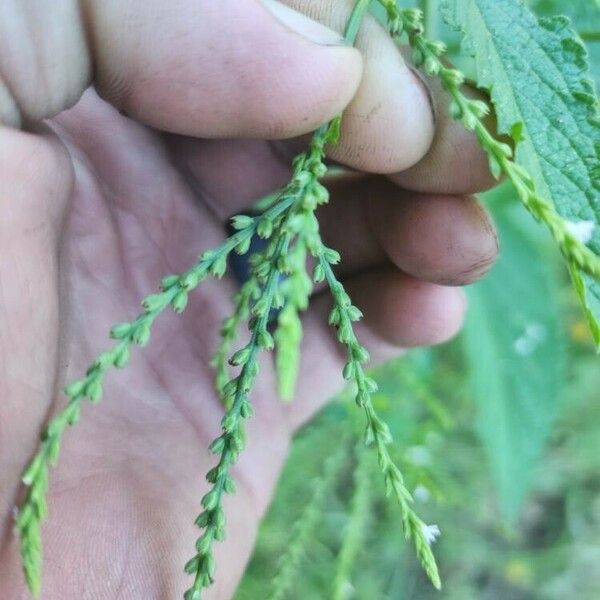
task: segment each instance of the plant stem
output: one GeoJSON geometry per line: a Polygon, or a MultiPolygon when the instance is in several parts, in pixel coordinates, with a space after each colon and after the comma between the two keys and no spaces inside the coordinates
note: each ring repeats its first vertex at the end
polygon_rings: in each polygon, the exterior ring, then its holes
{"type": "Polygon", "coordinates": [[[227,362],[233,344],[237,336],[240,325],[248,316],[252,297],[257,287],[257,283],[254,278],[250,278],[235,295],[233,300],[234,304],[234,310],[233,314],[225,319],[222,324],[220,332],[221,336],[221,341],[219,347],[210,365],[215,369],[215,386],[217,391],[223,400],[223,388],[229,380],[229,371],[227,362]]]}
{"type": "Polygon", "coordinates": [[[347,349],[347,361],[343,373],[345,378],[353,381],[356,387],[356,404],[364,409],[366,420],[366,444],[375,446],[381,470],[383,474],[387,493],[395,497],[400,506],[404,531],[407,539],[412,539],[421,564],[434,586],[440,590],[441,584],[435,559],[427,537],[427,526],[417,515],[411,507],[413,499],[405,484],[400,470],[394,462],[387,447],[393,441],[388,425],[377,415],[370,396],[377,390],[377,383],[365,374],[363,364],[369,360],[369,352],[359,343],[353,328],[353,322],[363,317],[357,307],[353,306],[342,284],[336,277],[331,265],[333,261],[327,255],[329,250],[321,244],[321,248],[314,254],[318,262],[315,279],[326,281],[334,301],[334,306],[330,314],[329,322],[337,328],[338,339],[347,349]]]}
{"type": "Polygon", "coordinates": [[[221,456],[216,468],[210,470],[207,480],[214,485],[202,500],[204,510],[197,519],[197,524],[203,529],[203,533],[198,539],[196,545],[197,553],[186,565],[185,571],[195,575],[194,582],[185,595],[185,600],[200,600],[202,589],[211,585],[214,580],[215,563],[212,551],[213,542],[224,539],[225,518],[222,506],[224,493],[233,493],[236,489],[230,474],[231,466],[236,462],[244,444],[244,432],[242,422],[251,415],[252,410],[248,398],[258,371],[257,354],[263,346],[260,341],[262,335],[266,335],[269,316],[280,273],[277,266],[279,258],[287,252],[293,233],[284,231],[277,240],[273,257],[269,258],[270,263],[268,275],[262,289],[260,314],[256,314],[251,329],[251,338],[244,350],[244,357],[237,361],[233,357],[232,362],[243,365],[239,376],[231,380],[232,385],[229,392],[225,386],[224,394],[232,397],[231,405],[222,420],[222,434],[211,443],[211,450],[221,456]]]}
{"type": "Polygon", "coordinates": [[[285,281],[281,283],[280,290],[284,301],[284,305],[277,318],[277,327],[274,333],[275,349],[275,358],[278,392],[282,401],[289,402],[293,399],[299,369],[300,357],[300,347],[303,335],[303,330],[300,313],[308,308],[309,300],[312,290],[312,280],[306,272],[306,260],[307,256],[306,237],[301,231],[294,247],[289,254],[290,271],[285,281]]]}
{"type": "Polygon", "coordinates": [[[344,600],[348,597],[347,588],[350,583],[352,571],[361,549],[371,514],[371,499],[370,456],[362,440],[358,440],[355,447],[356,463],[354,474],[354,489],[351,502],[349,518],[345,528],[341,549],[338,555],[336,572],[333,585],[332,600],[344,600]]]}
{"type": "Polygon", "coordinates": [[[344,34],[345,41],[350,45],[354,45],[360,27],[365,14],[373,0],[357,0],[354,6],[351,14],[347,22],[344,34]]]}
{"type": "Polygon", "coordinates": [[[415,398],[423,403],[432,416],[442,428],[446,430],[451,429],[454,425],[454,419],[446,407],[424,381],[424,378],[417,373],[410,364],[405,364],[404,361],[396,366],[396,374],[405,388],[416,397],[415,398]]]}
{"type": "Polygon", "coordinates": [[[419,0],[419,4],[424,16],[424,30],[427,36],[434,39],[437,37],[437,29],[439,4],[439,0],[419,0]]]}
{"type": "Polygon", "coordinates": [[[600,31],[581,31],[579,32],[578,32],[581,39],[587,42],[595,42],[600,41],[600,31]]]}
{"type": "Polygon", "coordinates": [[[314,534],[320,518],[323,514],[325,501],[335,484],[341,470],[347,459],[348,453],[348,446],[345,439],[338,447],[336,452],[328,457],[325,461],[322,474],[314,482],[311,496],[294,525],[292,535],[285,551],[281,557],[278,570],[272,581],[266,600],[285,600],[293,586],[295,578],[298,574],[301,562],[306,552],[307,546],[314,534]]]}

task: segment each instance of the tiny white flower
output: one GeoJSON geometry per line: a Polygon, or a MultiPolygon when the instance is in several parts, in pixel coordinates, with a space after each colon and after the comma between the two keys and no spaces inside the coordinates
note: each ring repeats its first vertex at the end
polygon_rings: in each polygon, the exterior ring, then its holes
{"type": "Polygon", "coordinates": [[[582,220],[578,221],[567,221],[567,228],[569,232],[583,244],[587,244],[592,238],[595,226],[594,222],[590,220],[582,220]]]}
{"type": "Polygon", "coordinates": [[[436,541],[441,534],[439,527],[436,524],[428,525],[424,523],[422,525],[422,532],[426,542],[430,545],[436,541]]]}

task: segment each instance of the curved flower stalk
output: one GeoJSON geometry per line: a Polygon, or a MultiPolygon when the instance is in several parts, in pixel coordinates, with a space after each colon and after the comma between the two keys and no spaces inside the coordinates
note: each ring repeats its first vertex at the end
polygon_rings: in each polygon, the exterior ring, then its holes
{"type": "Polygon", "coordinates": [[[281,292],[284,298],[284,305],[277,317],[277,327],[274,334],[276,367],[279,397],[284,401],[291,401],[294,395],[296,381],[298,376],[300,356],[300,345],[303,335],[303,331],[300,313],[308,308],[310,296],[313,288],[312,281],[306,271],[307,247],[305,237],[300,237],[297,242],[289,257],[290,267],[290,273],[288,277],[281,285],[281,292]]]}
{"type": "MultiPolygon", "coordinates": [[[[214,580],[215,562],[212,551],[213,542],[223,540],[225,536],[225,515],[222,505],[224,493],[235,493],[235,485],[230,473],[231,466],[235,463],[244,446],[245,433],[242,422],[253,414],[249,395],[259,371],[258,354],[263,349],[269,350],[273,348],[273,339],[267,328],[269,313],[273,307],[278,289],[278,280],[281,273],[280,262],[289,250],[293,232],[288,230],[274,238],[274,242],[255,264],[255,276],[261,283],[261,296],[252,309],[251,338],[247,345],[235,353],[230,359],[232,366],[241,366],[241,374],[229,380],[222,390],[225,405],[229,407],[222,420],[222,434],[212,442],[209,448],[211,452],[220,456],[217,466],[210,470],[205,478],[212,486],[202,499],[202,510],[195,523],[204,530],[196,543],[196,554],[185,566],[185,571],[195,576],[193,585],[185,594],[185,600],[196,600],[200,598],[202,588],[210,586],[214,580]]],[[[287,225],[293,213],[291,209],[282,225],[287,225]]]]}
{"type": "Polygon", "coordinates": [[[313,253],[318,262],[315,271],[315,281],[325,280],[335,303],[329,315],[329,323],[336,328],[339,342],[347,348],[347,360],[343,372],[344,378],[355,384],[355,400],[357,405],[363,409],[366,421],[365,436],[365,443],[375,448],[388,496],[393,496],[399,504],[405,537],[413,541],[420,562],[432,583],[438,590],[442,587],[435,558],[431,549],[427,526],[418,516],[412,507],[413,499],[405,484],[401,471],[394,462],[388,449],[393,440],[388,426],[377,414],[372,401],[372,395],[378,389],[375,381],[365,373],[364,365],[369,359],[369,352],[359,343],[352,324],[362,318],[362,313],[351,301],[342,284],[337,278],[331,266],[340,260],[332,251],[321,244],[313,253]]]}
{"type": "Polygon", "coordinates": [[[441,59],[446,51],[446,46],[442,42],[429,40],[424,35],[423,13],[418,9],[400,9],[394,0],[376,0],[386,11],[390,35],[401,42],[405,36],[412,50],[413,63],[429,75],[438,77],[443,87],[451,95],[450,113],[453,118],[462,122],[465,128],[474,132],[480,145],[487,154],[491,172],[497,180],[503,173],[512,182],[522,203],[534,218],[547,226],[570,266],[575,266],[596,279],[600,279],[600,258],[591,249],[586,246],[569,221],[560,216],[551,202],[540,194],[532,177],[525,169],[514,161],[513,150],[509,145],[494,138],[481,120],[490,113],[490,107],[486,102],[469,98],[460,90],[465,77],[459,70],[445,65],[441,59]]]}

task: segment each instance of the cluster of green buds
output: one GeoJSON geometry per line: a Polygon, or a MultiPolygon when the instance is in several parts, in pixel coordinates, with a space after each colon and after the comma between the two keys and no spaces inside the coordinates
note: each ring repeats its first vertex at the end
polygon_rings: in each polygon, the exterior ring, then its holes
{"type": "Polygon", "coordinates": [[[338,280],[332,267],[339,259],[335,252],[323,246],[314,256],[319,261],[315,269],[315,280],[326,280],[333,299],[334,304],[329,316],[329,323],[336,328],[338,339],[347,349],[347,361],[343,370],[344,377],[355,385],[355,403],[363,409],[366,421],[365,434],[366,445],[375,447],[380,469],[383,474],[387,495],[395,498],[400,506],[403,527],[406,538],[413,541],[420,562],[434,586],[439,589],[441,583],[434,555],[431,549],[431,541],[430,528],[418,516],[412,507],[413,499],[406,486],[400,470],[390,454],[389,447],[393,440],[388,426],[377,414],[371,397],[377,390],[377,383],[366,374],[364,366],[369,361],[369,354],[365,347],[358,341],[353,324],[362,318],[362,314],[358,308],[353,305],[342,283],[338,280]]]}
{"type": "MultiPolygon", "coordinates": [[[[249,396],[259,369],[258,356],[260,352],[273,350],[278,336],[281,352],[299,357],[300,334],[292,339],[269,331],[272,312],[292,306],[298,310],[306,308],[312,285],[306,281],[305,262],[306,248],[314,246],[318,237],[318,230],[311,226],[316,208],[328,201],[329,195],[318,179],[327,172],[323,162],[325,145],[340,127],[335,119],[333,124],[320,128],[314,135],[308,150],[294,161],[292,179],[275,200],[274,204],[261,216],[236,215],[232,219],[232,227],[241,233],[252,229],[259,237],[269,241],[265,249],[250,256],[251,275],[236,296],[233,314],[222,323],[223,340],[214,361],[217,368],[217,384],[226,412],[221,421],[222,433],[209,447],[210,451],[219,457],[218,464],[205,476],[211,487],[201,500],[203,509],[196,521],[196,525],[203,530],[196,543],[196,553],[185,566],[185,572],[194,575],[194,582],[185,595],[186,600],[200,600],[202,589],[211,585],[214,579],[215,563],[212,546],[215,541],[221,541],[225,534],[225,517],[222,505],[224,494],[235,492],[235,485],[230,472],[245,444],[244,422],[253,412],[249,396]],[[236,337],[238,327],[247,318],[251,337],[243,347],[235,351],[228,360],[229,366],[240,369],[239,374],[230,378],[224,358],[229,352],[236,337]],[[274,212],[284,199],[291,199],[284,210],[274,212]],[[294,281],[295,285],[285,286],[288,281],[294,281]],[[305,276],[298,275],[301,269],[305,276]]],[[[249,252],[251,245],[244,237],[241,253],[249,252]]]]}

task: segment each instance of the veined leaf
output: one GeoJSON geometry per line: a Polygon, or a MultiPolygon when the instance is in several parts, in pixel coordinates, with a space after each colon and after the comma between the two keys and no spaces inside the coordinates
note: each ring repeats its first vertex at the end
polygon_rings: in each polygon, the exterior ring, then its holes
{"type": "Polygon", "coordinates": [[[588,50],[591,75],[597,87],[600,83],[600,0],[556,0],[539,0],[534,3],[535,13],[542,16],[548,16],[563,13],[571,19],[572,25],[584,41],[588,50]]]}
{"type": "MultiPolygon", "coordinates": [[[[520,0],[444,0],[444,14],[449,23],[464,33],[464,47],[474,58],[478,85],[488,90],[495,108],[500,132],[512,135],[517,143],[516,159],[534,178],[541,194],[552,200],[561,216],[576,223],[583,221],[594,225],[588,246],[600,255],[600,168],[598,157],[600,146],[600,123],[597,98],[589,81],[586,50],[564,16],[538,20],[520,0]]],[[[571,269],[572,278],[583,305],[597,346],[600,351],[600,284],[576,269],[571,269]]]]}
{"type": "Polygon", "coordinates": [[[516,205],[502,207],[494,213],[504,244],[503,252],[490,275],[471,289],[470,308],[464,339],[473,393],[478,406],[478,431],[489,456],[492,474],[497,487],[501,510],[508,520],[514,519],[531,482],[532,472],[559,408],[559,399],[565,375],[566,352],[561,340],[559,312],[555,299],[558,295],[556,278],[540,248],[523,225],[529,225],[516,205]]]}

